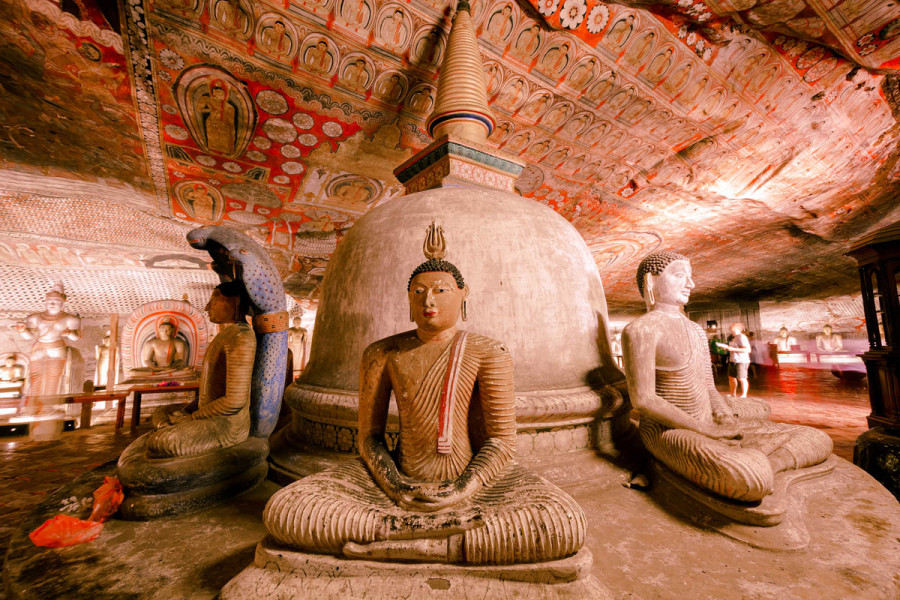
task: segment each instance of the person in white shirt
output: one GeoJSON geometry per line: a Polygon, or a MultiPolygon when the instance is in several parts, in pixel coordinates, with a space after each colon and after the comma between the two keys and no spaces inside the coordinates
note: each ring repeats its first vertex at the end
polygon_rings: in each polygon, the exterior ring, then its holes
{"type": "Polygon", "coordinates": [[[730,328],[734,338],[727,344],[716,344],[730,352],[729,358],[728,371],[730,396],[737,396],[737,387],[740,382],[741,393],[740,397],[746,398],[749,390],[748,374],[751,346],[748,338],[744,333],[744,326],[740,323],[733,323],[730,328]]]}

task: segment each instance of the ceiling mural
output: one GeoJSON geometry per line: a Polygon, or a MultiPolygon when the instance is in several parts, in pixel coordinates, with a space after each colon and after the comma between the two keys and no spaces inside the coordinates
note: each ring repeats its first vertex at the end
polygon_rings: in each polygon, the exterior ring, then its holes
{"type": "MultiPolygon", "coordinates": [[[[640,256],[658,247],[687,253],[695,263],[699,297],[790,297],[854,292],[853,262],[842,256],[850,241],[884,220],[900,217],[895,201],[898,166],[893,74],[900,66],[900,9],[891,0],[795,1],[713,0],[607,4],[590,0],[472,2],[491,109],[498,124],[487,143],[527,162],[516,191],[559,212],[582,233],[600,269],[612,307],[639,303],[632,278],[640,256]]],[[[0,7],[0,64],[13,95],[0,100],[0,159],[10,168],[49,169],[79,179],[112,178],[156,196],[147,208],[155,217],[189,226],[216,223],[241,229],[268,247],[293,295],[314,302],[328,259],[348,229],[365,212],[403,192],[391,170],[430,142],[423,125],[433,105],[453,0],[124,0],[123,38],[95,14],[64,13],[55,0],[15,0],[0,7]]]]}

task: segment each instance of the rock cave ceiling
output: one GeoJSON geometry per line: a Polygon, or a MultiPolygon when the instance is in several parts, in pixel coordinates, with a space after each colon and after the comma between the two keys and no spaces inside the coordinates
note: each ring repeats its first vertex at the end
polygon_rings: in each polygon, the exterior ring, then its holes
{"type": "MultiPolygon", "coordinates": [[[[656,247],[683,252],[694,262],[698,299],[777,299],[837,295],[858,291],[853,261],[843,256],[852,240],[900,217],[896,197],[900,169],[895,111],[900,110],[900,7],[888,0],[686,0],[604,3],[588,0],[473,1],[495,129],[488,144],[527,161],[517,191],[556,210],[581,232],[595,257],[612,309],[634,307],[640,300],[632,280],[639,257],[656,247]]],[[[32,222],[0,225],[0,261],[20,260],[42,234],[55,233],[54,247],[74,239],[79,263],[90,269],[90,241],[109,264],[117,242],[144,248],[125,233],[102,244],[93,238],[91,222],[103,219],[109,202],[146,237],[156,221],[167,231],[215,222],[239,228],[268,246],[293,296],[313,304],[329,257],[347,229],[366,211],[404,192],[391,170],[431,141],[422,129],[432,105],[453,0],[126,0],[118,7],[110,0],[9,0],[0,4],[0,191],[27,180],[29,189],[4,193],[4,202],[35,207],[32,222]],[[77,199],[60,209],[84,212],[59,232],[42,231],[40,209],[65,193],[77,199]],[[103,202],[91,197],[87,184],[103,188],[103,202]]],[[[187,248],[150,244],[157,255],[181,262],[196,260],[187,248]]],[[[137,248],[129,259],[154,269],[153,257],[137,248]]]]}

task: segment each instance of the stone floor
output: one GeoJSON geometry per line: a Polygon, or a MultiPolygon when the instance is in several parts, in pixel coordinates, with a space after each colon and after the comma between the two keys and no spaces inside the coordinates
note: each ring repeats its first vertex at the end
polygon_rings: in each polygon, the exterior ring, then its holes
{"type": "MultiPolygon", "coordinates": [[[[110,424],[90,429],[64,433],[61,440],[50,442],[0,441],[0,556],[5,556],[9,536],[24,518],[45,496],[82,473],[116,458],[135,437],[125,430],[115,435],[110,424]]],[[[766,399],[771,404],[773,420],[811,425],[826,431],[835,442],[835,453],[848,460],[852,460],[852,448],[856,437],[867,429],[865,418],[869,413],[868,395],[864,386],[844,383],[827,371],[783,370],[765,371],[751,381],[750,394],[766,399]]],[[[727,383],[723,382],[718,387],[727,391],[727,383]]]]}

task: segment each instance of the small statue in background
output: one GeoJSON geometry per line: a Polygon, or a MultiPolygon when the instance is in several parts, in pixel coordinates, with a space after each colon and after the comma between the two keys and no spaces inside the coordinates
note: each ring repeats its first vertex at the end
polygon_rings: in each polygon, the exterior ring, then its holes
{"type": "Polygon", "coordinates": [[[141,361],[144,368],[133,369],[137,371],[148,370],[153,372],[174,371],[186,367],[188,345],[183,340],[176,337],[177,327],[170,318],[159,324],[156,337],[151,338],[144,343],[141,350],[141,361]]]}
{"type": "Polygon", "coordinates": [[[289,347],[292,351],[293,359],[292,369],[295,374],[305,368],[306,362],[306,354],[308,331],[301,326],[301,320],[298,316],[293,319],[293,325],[289,330],[289,347]]]}
{"type": "Polygon", "coordinates": [[[843,351],[842,337],[838,334],[833,333],[832,325],[826,324],[823,328],[823,332],[816,336],[816,344],[818,352],[839,352],[843,351]]]}
{"type": "Polygon", "coordinates": [[[418,328],[373,342],[362,357],[359,414],[359,457],[334,469],[311,475],[274,493],[262,515],[268,533],[281,544],[308,552],[372,560],[482,564],[532,563],[562,559],[577,552],[584,542],[586,523],[580,507],[560,489],[514,463],[516,432],[513,362],[503,343],[457,328],[460,315],[465,321],[468,290],[458,269],[446,260],[443,232],[432,223],[424,247],[427,260],[413,271],[408,284],[410,318],[418,328]],[[401,417],[397,452],[389,451],[385,434],[390,397],[395,397],[401,417]]]}
{"type": "MultiPolygon", "coordinates": [[[[96,365],[95,369],[94,382],[94,387],[106,387],[109,370],[110,350],[110,330],[107,328],[101,341],[95,348],[96,365]]],[[[118,383],[119,359],[119,352],[116,352],[115,363],[113,373],[113,384],[118,383]]]]}
{"type": "Polygon", "coordinates": [[[773,423],[767,420],[768,406],[757,400],[732,399],[729,405],[716,389],[710,365],[710,357],[705,331],[681,312],[694,287],[690,263],[686,257],[670,252],[656,252],[645,257],[638,268],[637,285],[647,304],[648,312],[625,327],[623,334],[624,362],[631,401],[640,414],[640,437],[649,452],[669,469],[699,487],[729,499],[747,502],[759,501],[773,492],[775,473],[812,466],[825,461],[831,453],[832,443],[828,435],[811,427],[773,423]]]}
{"type": "Polygon", "coordinates": [[[24,366],[15,362],[15,355],[10,355],[6,357],[3,365],[0,365],[0,382],[7,383],[20,383],[24,382],[25,376],[25,371],[24,366]]]}
{"type": "Polygon", "coordinates": [[[778,351],[781,352],[790,352],[793,346],[798,345],[795,337],[790,336],[790,332],[786,327],[782,327],[779,331],[779,336],[774,341],[778,351]]]}
{"type": "MultiPolygon", "coordinates": [[[[62,309],[67,298],[61,282],[55,284],[45,297],[45,311],[28,315],[24,322],[17,323],[17,330],[25,340],[36,340],[30,352],[29,371],[29,395],[35,396],[54,395],[69,391],[65,375],[67,362],[72,363],[72,349],[67,346],[66,340],[75,341],[81,338],[81,319],[77,316],[66,312],[62,309]]],[[[76,376],[80,380],[80,372],[76,376]]]]}

